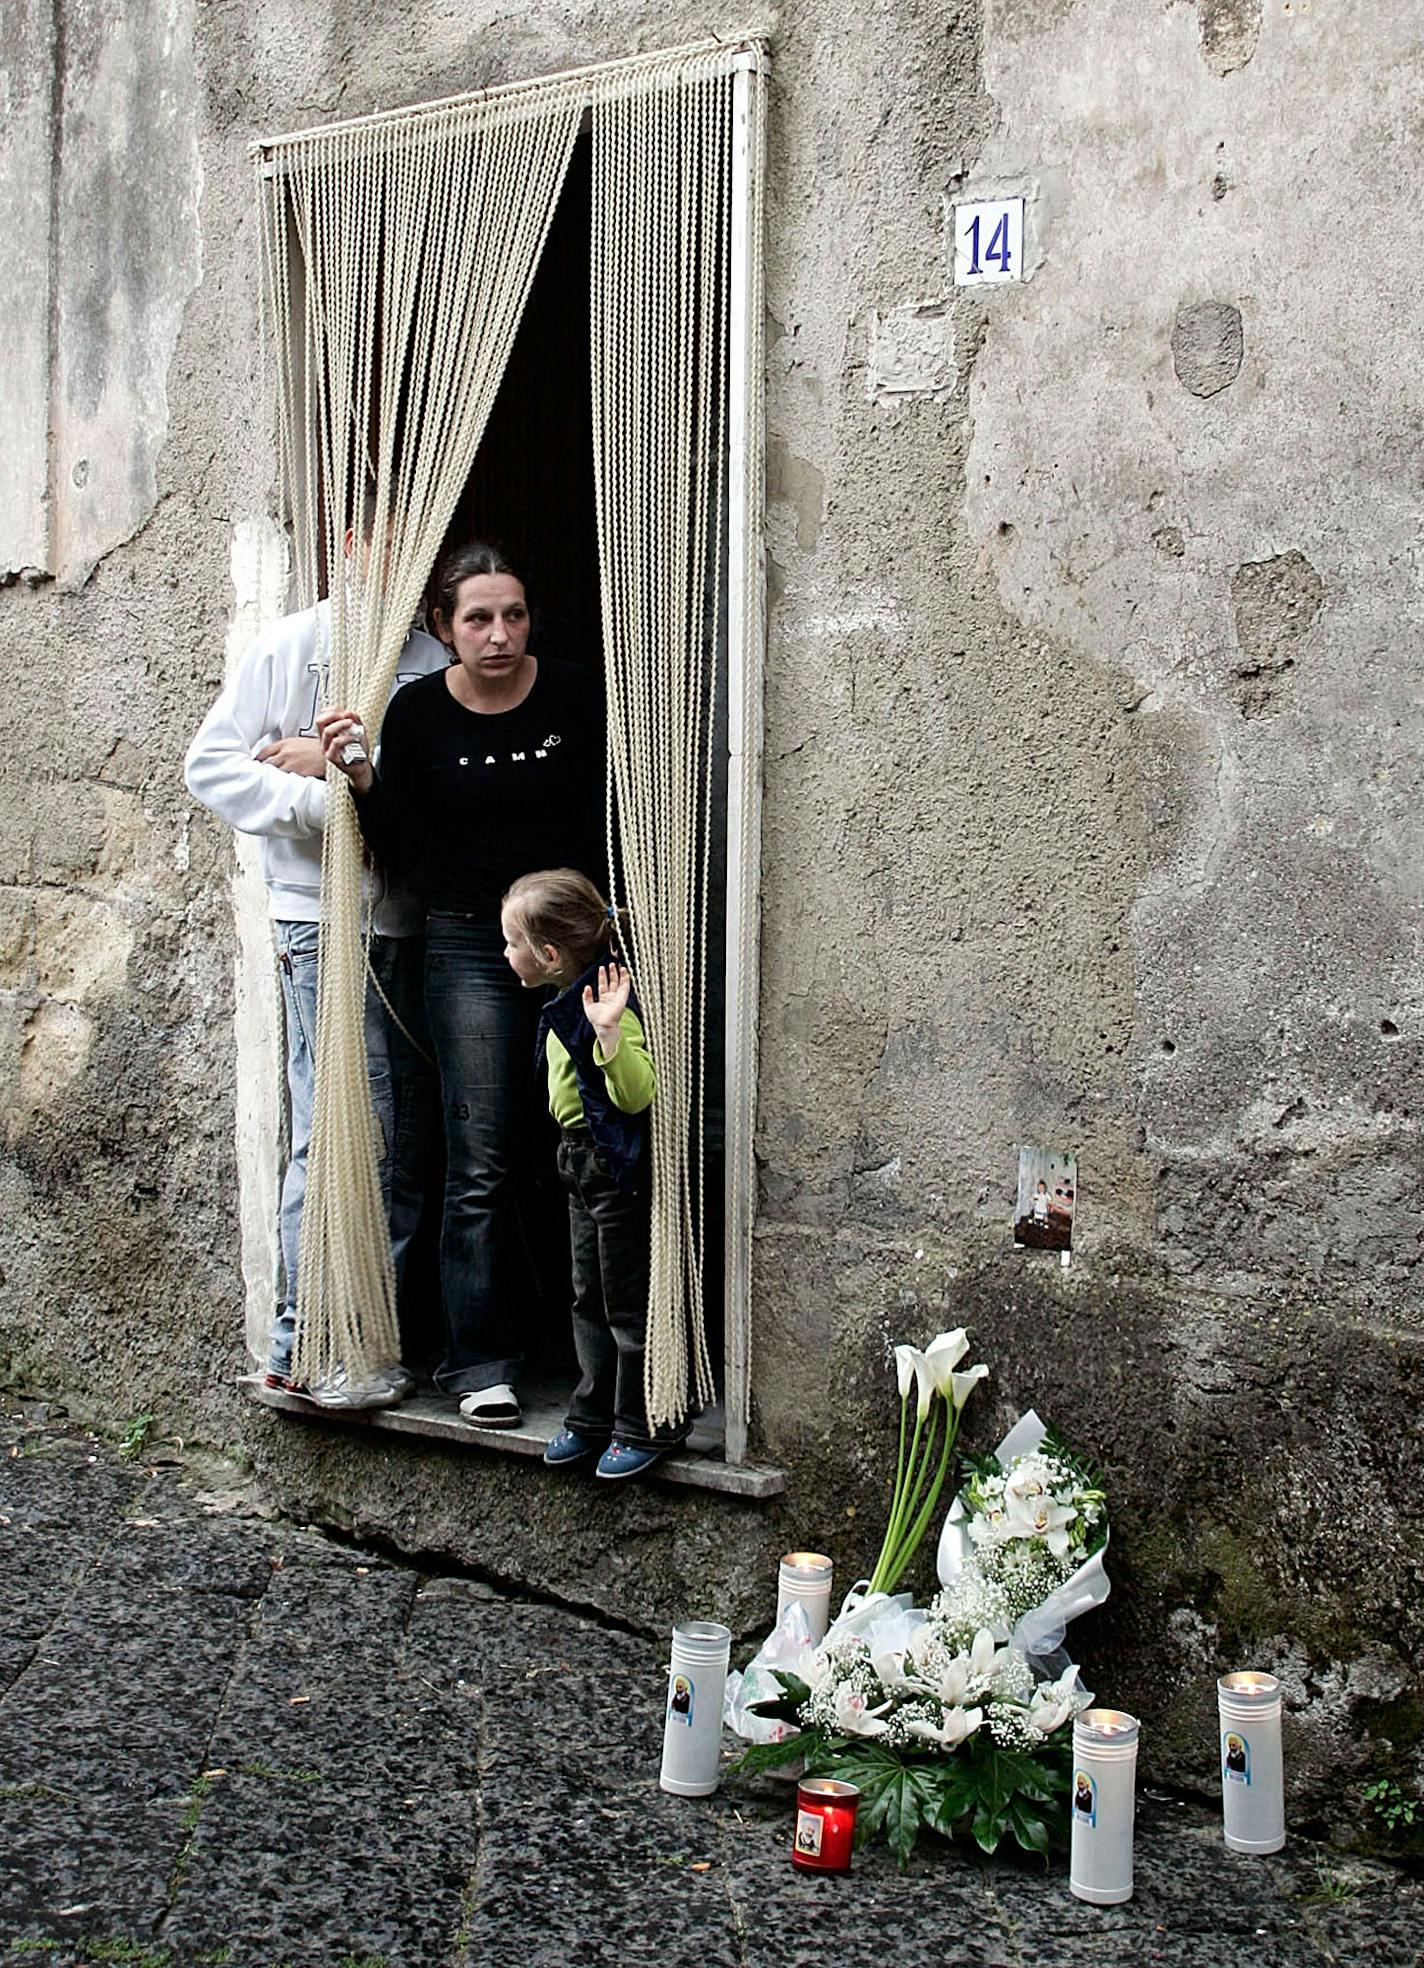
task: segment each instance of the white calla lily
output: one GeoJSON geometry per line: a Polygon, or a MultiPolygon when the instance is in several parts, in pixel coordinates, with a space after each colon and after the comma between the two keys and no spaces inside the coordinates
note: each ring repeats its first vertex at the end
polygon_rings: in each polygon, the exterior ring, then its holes
{"type": "Polygon", "coordinates": [[[953,1372],[951,1376],[950,1398],[956,1411],[962,1409],[974,1387],[982,1380],[988,1377],[989,1370],[986,1364],[981,1363],[963,1372],[953,1372]]]}
{"type": "Polygon", "coordinates": [[[950,1390],[952,1373],[969,1349],[966,1329],[960,1328],[952,1332],[939,1333],[929,1344],[924,1355],[937,1392],[947,1396],[950,1390]]]}
{"type": "Polygon", "coordinates": [[[908,1396],[911,1386],[920,1376],[920,1371],[924,1356],[919,1350],[907,1344],[897,1344],[894,1349],[898,1389],[902,1401],[908,1396]]]}

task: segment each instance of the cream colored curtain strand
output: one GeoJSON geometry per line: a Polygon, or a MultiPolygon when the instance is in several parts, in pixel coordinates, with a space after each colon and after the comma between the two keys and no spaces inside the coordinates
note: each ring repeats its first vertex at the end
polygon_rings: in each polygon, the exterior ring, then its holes
{"type": "MultiPolygon", "coordinates": [[[[592,108],[594,153],[592,313],[598,518],[609,707],[609,786],[617,802],[637,976],[660,1080],[653,1115],[653,1261],[646,1396],[652,1421],[675,1421],[713,1393],[701,1302],[703,1048],[713,705],[726,582],[729,218],[734,73],[749,57],[711,43],[257,145],[269,322],[278,373],[280,471],[293,516],[306,599],[314,594],[324,552],[333,610],[329,701],[356,703],[372,736],[378,731],[401,643],[477,450],[508,356],[584,110],[592,108]],[[391,538],[385,568],[342,558],[366,478],[376,489],[375,542],[391,538]]],[[[394,1290],[366,1085],[359,834],[343,777],[331,773],[324,853],[316,1099],[301,1247],[297,1374],[363,1373],[397,1354],[394,1290]]]]}
{"type": "Polygon", "coordinates": [[[592,332],[595,469],[612,782],[631,914],[634,971],[660,1084],[652,1112],[652,1257],[645,1395],[651,1426],[681,1421],[693,1391],[702,1405],[714,1398],[702,1303],[704,1046],[712,741],[718,647],[725,628],[727,333],[732,75],[723,59],[689,59],[634,94],[609,83],[595,91],[593,118],[592,332]]]}
{"type": "MultiPolygon", "coordinates": [[[[259,166],[272,337],[278,360],[281,467],[293,515],[306,600],[312,599],[323,549],[330,587],[332,639],[328,702],[354,704],[373,739],[378,733],[402,643],[472,463],[499,385],[577,135],[582,97],[566,86],[522,93],[517,102],[452,106],[414,124],[363,124],[269,147],[259,166]],[[369,486],[376,502],[371,555],[345,552],[348,535],[362,534],[362,499],[369,486]],[[288,276],[291,246],[300,271],[300,288],[288,276]]],[[[344,777],[329,771],[319,975],[316,1090],[301,1238],[295,1374],[322,1379],[341,1366],[357,1376],[398,1356],[395,1292],[367,1082],[360,834],[344,777]]]]}

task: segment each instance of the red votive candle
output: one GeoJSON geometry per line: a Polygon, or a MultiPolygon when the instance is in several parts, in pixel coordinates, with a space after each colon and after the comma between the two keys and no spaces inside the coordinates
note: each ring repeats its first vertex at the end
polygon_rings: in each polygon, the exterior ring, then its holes
{"type": "Polygon", "coordinates": [[[832,1779],[806,1778],[798,1782],[796,1822],[792,1854],[794,1866],[810,1870],[839,1871],[850,1870],[859,1791],[856,1785],[832,1779]]]}

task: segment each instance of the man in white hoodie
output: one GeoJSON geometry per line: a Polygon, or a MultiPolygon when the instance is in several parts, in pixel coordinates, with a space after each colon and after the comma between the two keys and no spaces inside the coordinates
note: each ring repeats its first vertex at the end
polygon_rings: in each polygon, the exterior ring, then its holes
{"type": "MultiPolygon", "coordinates": [[[[389,1406],[410,1391],[413,1379],[402,1366],[361,1384],[340,1373],[330,1382],[301,1388],[292,1381],[300,1228],[313,1109],[322,843],[327,794],[321,742],[314,734],[317,711],[325,705],[331,631],[328,601],[264,628],[246,651],[200,727],[186,755],[184,774],[189,792],[234,829],[262,837],[262,867],[270,901],[284,1008],[291,1144],[279,1205],[283,1282],[270,1340],[266,1382],[333,1408],[389,1406]]],[[[425,1173],[438,1126],[439,1106],[433,1070],[406,1037],[422,1032],[423,919],[413,900],[377,871],[371,967],[381,992],[367,987],[366,1035],[372,1098],[398,1287],[422,1206],[425,1173]]],[[[449,651],[435,638],[413,627],[402,649],[392,694],[413,679],[448,666],[449,651]]]]}

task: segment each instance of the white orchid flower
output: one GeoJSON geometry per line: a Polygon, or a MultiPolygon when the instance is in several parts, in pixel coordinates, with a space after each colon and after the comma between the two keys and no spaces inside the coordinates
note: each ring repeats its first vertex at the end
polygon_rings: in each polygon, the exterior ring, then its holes
{"type": "Polygon", "coordinates": [[[1089,1698],[1078,1684],[1079,1668],[1071,1664],[1055,1682],[1041,1684],[1035,1688],[1030,1703],[1029,1724],[1038,1733],[1045,1736],[1053,1732],[1085,1706],[1089,1698]]]}
{"type": "Polygon", "coordinates": [[[905,1726],[908,1733],[922,1740],[950,1749],[961,1743],[981,1725],[984,1711],[980,1708],[965,1709],[952,1707],[946,1709],[941,1725],[937,1726],[929,1722],[918,1719],[908,1721],[905,1726]]]}
{"type": "Polygon", "coordinates": [[[879,1719],[891,1706],[890,1700],[873,1707],[868,1702],[866,1697],[855,1690],[847,1683],[843,1683],[836,1692],[833,1723],[836,1730],[845,1734],[873,1737],[886,1733],[889,1724],[879,1719]]]}
{"type": "Polygon", "coordinates": [[[950,1398],[956,1411],[962,1409],[974,1387],[982,1380],[988,1377],[989,1370],[986,1364],[981,1363],[964,1372],[954,1372],[951,1376],[950,1398]]]}
{"type": "Polygon", "coordinates": [[[1052,1555],[1060,1558],[1066,1556],[1070,1547],[1069,1528],[1077,1518],[1076,1509],[1055,1503],[1047,1493],[1018,1494],[1006,1487],[1006,1530],[1010,1537],[1043,1539],[1052,1555]]]}

